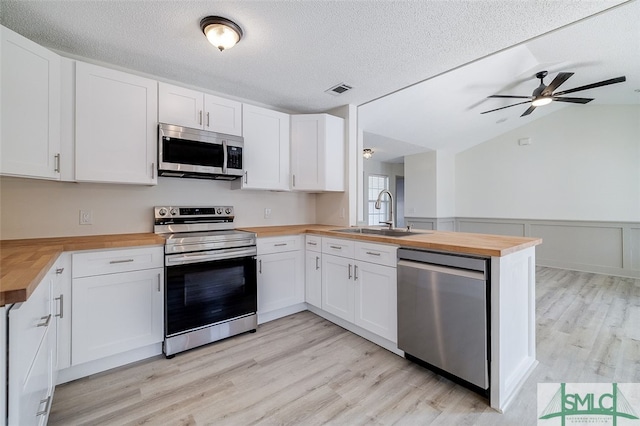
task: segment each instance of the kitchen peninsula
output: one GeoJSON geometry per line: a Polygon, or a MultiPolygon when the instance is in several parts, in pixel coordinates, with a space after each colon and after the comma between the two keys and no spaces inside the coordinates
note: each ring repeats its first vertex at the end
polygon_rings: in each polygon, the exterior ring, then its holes
{"type": "MultiPolygon", "coordinates": [[[[535,246],[541,243],[540,239],[530,238],[434,231],[413,231],[412,236],[390,237],[381,235],[341,232],[344,228],[324,225],[294,225],[269,227],[245,227],[239,229],[256,233],[259,241],[274,237],[301,236],[362,242],[393,247],[409,247],[424,250],[484,257],[490,261],[490,357],[489,361],[490,389],[489,402],[492,407],[500,411],[505,409],[537,363],[535,353],[535,246]]],[[[4,304],[24,302],[35,291],[34,287],[62,253],[83,250],[156,245],[163,243],[156,234],[129,234],[87,237],[77,237],[11,241],[2,241],[0,297],[4,304]]],[[[394,352],[403,355],[402,350],[386,347],[394,352]]],[[[307,304],[308,309],[318,313],[317,309],[307,304]]]]}

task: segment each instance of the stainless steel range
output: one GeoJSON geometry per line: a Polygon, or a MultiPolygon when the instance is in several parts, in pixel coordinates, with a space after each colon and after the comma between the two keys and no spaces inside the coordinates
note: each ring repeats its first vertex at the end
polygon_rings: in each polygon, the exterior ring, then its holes
{"type": "Polygon", "coordinates": [[[158,206],[154,208],[154,232],[165,237],[165,337],[163,349],[166,356],[170,357],[177,353],[247,331],[255,331],[257,327],[257,313],[256,234],[233,229],[234,209],[230,206],[186,207],[158,206]]]}

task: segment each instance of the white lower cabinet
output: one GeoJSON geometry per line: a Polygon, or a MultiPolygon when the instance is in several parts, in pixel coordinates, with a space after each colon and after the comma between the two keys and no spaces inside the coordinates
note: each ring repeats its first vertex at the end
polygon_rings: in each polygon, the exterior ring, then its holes
{"type": "Polygon", "coordinates": [[[259,238],[257,243],[258,257],[258,275],[257,279],[258,295],[258,307],[259,323],[261,318],[265,318],[265,314],[290,307],[304,302],[304,268],[301,236],[290,236],[287,237],[259,238]]]}
{"type": "Polygon", "coordinates": [[[73,317],[72,326],[71,364],[75,365],[107,357],[161,342],[164,337],[164,282],[163,247],[153,247],[81,253],[73,254],[72,307],[73,317]],[[81,272],[87,276],[77,276],[81,272]]]}
{"type": "Polygon", "coordinates": [[[322,255],[321,246],[322,238],[314,235],[305,235],[305,302],[321,309],[322,303],[322,255]]]}
{"type": "Polygon", "coordinates": [[[322,310],[341,318],[397,344],[397,295],[396,246],[367,243],[357,241],[328,238],[322,238],[322,310]]]}
{"type": "Polygon", "coordinates": [[[352,279],[353,277],[353,259],[340,257],[323,253],[322,266],[323,270],[322,281],[322,309],[341,318],[353,323],[354,321],[354,288],[352,279]]]}
{"type": "Polygon", "coordinates": [[[9,425],[45,425],[47,421],[54,391],[54,372],[56,344],[56,330],[53,306],[52,289],[55,273],[55,265],[48,272],[26,302],[14,304],[8,310],[8,398],[7,419],[9,425]]]}
{"type": "Polygon", "coordinates": [[[397,275],[396,268],[365,262],[357,261],[354,266],[355,300],[354,312],[355,324],[393,342],[397,342],[397,275]]]}

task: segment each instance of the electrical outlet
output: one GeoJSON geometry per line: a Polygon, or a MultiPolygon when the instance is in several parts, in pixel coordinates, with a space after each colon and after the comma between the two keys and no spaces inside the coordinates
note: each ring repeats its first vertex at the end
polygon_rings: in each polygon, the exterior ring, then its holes
{"type": "Polygon", "coordinates": [[[91,210],[80,210],[79,213],[79,224],[82,225],[91,225],[92,223],[92,217],[93,215],[91,210]]]}
{"type": "Polygon", "coordinates": [[[271,209],[269,208],[265,208],[264,211],[264,218],[266,219],[270,218],[271,214],[271,209]]]}

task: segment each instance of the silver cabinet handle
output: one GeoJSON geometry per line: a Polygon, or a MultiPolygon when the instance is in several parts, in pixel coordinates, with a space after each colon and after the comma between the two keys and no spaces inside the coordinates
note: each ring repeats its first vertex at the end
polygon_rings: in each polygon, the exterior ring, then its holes
{"type": "Polygon", "coordinates": [[[244,183],[247,184],[248,182],[248,171],[245,171],[244,176],[244,183]]]}
{"type": "Polygon", "coordinates": [[[49,324],[52,316],[50,313],[49,315],[41,317],[40,319],[45,321],[36,325],[36,327],[48,327],[49,324]]]}
{"type": "Polygon", "coordinates": [[[210,127],[210,114],[208,111],[206,114],[206,126],[209,127],[210,127]]]}
{"type": "Polygon", "coordinates": [[[262,259],[260,259],[259,262],[259,273],[262,274],[262,259]]]}
{"type": "Polygon", "coordinates": [[[203,123],[203,112],[201,109],[199,112],[199,124],[202,125],[203,123]]]}
{"type": "Polygon", "coordinates": [[[60,301],[59,307],[60,306],[59,314],[57,314],[54,316],[61,318],[62,320],[64,312],[63,298],[63,294],[62,294],[58,297],[54,299],[60,301]]]}
{"type": "Polygon", "coordinates": [[[116,264],[125,263],[134,262],[134,259],[127,259],[123,260],[113,260],[108,263],[112,264],[116,264]]]}
{"type": "Polygon", "coordinates": [[[55,163],[54,168],[54,172],[60,173],[60,162],[61,154],[59,153],[54,156],[55,163]]]}
{"type": "Polygon", "coordinates": [[[367,251],[366,254],[375,256],[379,256],[382,254],[378,252],[373,252],[367,251]]]}
{"type": "Polygon", "coordinates": [[[334,249],[341,250],[342,248],[343,247],[339,246],[330,245],[329,247],[334,249]]]}
{"type": "Polygon", "coordinates": [[[316,268],[314,269],[318,270],[319,268],[319,258],[317,255],[315,259],[316,261],[316,268]]]}
{"type": "Polygon", "coordinates": [[[155,179],[155,163],[151,163],[151,179],[155,179]]]}
{"type": "Polygon", "coordinates": [[[40,404],[45,403],[45,405],[44,410],[37,412],[36,411],[36,416],[40,416],[45,415],[49,412],[49,408],[51,400],[51,395],[47,397],[47,398],[40,401],[40,404]]]}
{"type": "Polygon", "coordinates": [[[286,246],[288,244],[286,243],[276,243],[278,244],[274,244],[274,247],[282,246],[286,246]]]}
{"type": "Polygon", "coordinates": [[[296,174],[292,175],[292,186],[294,187],[296,186],[295,179],[295,175],[296,174]]]}
{"type": "Polygon", "coordinates": [[[157,283],[158,283],[157,287],[157,291],[160,292],[161,292],[161,274],[157,274],[158,279],[157,283]]]}
{"type": "Polygon", "coordinates": [[[348,267],[348,279],[351,279],[352,277],[352,264],[349,264],[348,267]]]}
{"type": "Polygon", "coordinates": [[[317,243],[315,242],[310,241],[306,243],[309,245],[316,246],[317,246],[317,243]]]}
{"type": "Polygon", "coordinates": [[[354,281],[357,280],[358,280],[358,274],[357,276],[358,267],[356,264],[354,267],[354,281]]]}
{"type": "Polygon", "coordinates": [[[56,268],[55,274],[56,273],[58,275],[63,273],[64,269],[64,267],[62,268],[56,268]]]}

